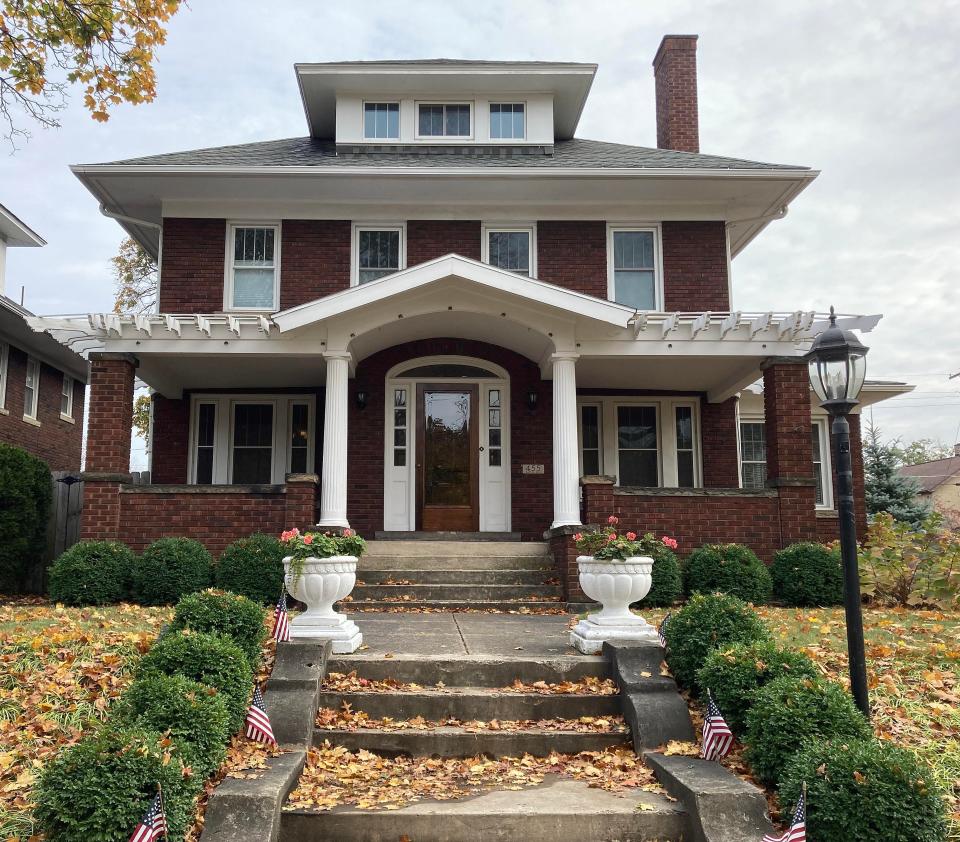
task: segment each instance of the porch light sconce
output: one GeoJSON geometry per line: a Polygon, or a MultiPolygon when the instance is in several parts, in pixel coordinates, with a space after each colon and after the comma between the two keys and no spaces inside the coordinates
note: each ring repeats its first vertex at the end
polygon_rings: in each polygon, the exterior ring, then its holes
{"type": "Polygon", "coordinates": [[[867,347],[862,344],[854,333],[837,327],[835,311],[831,306],[829,327],[815,338],[806,358],[811,386],[822,406],[832,417],[832,434],[837,482],[841,554],[844,577],[844,597],[851,691],[857,706],[868,720],[870,715],[863,629],[851,458],[850,431],[847,416],[856,405],[865,379],[867,347]]]}
{"type": "Polygon", "coordinates": [[[537,406],[538,400],[538,394],[535,390],[531,389],[527,395],[527,405],[530,412],[534,412],[537,406]]]}
{"type": "Polygon", "coordinates": [[[367,394],[365,390],[361,388],[357,390],[355,397],[356,403],[357,408],[362,411],[366,408],[367,404],[367,394]]]}

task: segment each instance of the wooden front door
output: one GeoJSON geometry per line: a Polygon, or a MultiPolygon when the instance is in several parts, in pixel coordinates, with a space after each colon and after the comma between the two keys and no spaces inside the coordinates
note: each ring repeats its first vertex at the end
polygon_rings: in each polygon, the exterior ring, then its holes
{"type": "Polygon", "coordinates": [[[426,531],[477,531],[479,527],[479,470],[478,385],[454,384],[418,384],[417,390],[417,528],[426,531]]]}

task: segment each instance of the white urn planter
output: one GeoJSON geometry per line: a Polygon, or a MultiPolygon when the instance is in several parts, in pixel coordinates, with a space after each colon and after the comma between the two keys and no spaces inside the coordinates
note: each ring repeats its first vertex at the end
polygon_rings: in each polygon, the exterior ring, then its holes
{"type": "Polygon", "coordinates": [[[307,610],[292,620],[290,624],[291,638],[315,641],[331,640],[333,654],[351,654],[362,644],[362,636],[356,624],[345,615],[334,611],[333,604],[349,595],[355,586],[358,559],[354,556],[338,556],[304,559],[302,572],[297,576],[290,570],[291,556],[283,559],[286,590],[291,596],[307,605],[307,610]]]}
{"type": "Polygon", "coordinates": [[[657,630],[640,616],[630,611],[629,605],[641,600],[649,593],[652,583],[653,558],[644,556],[630,557],[623,560],[596,559],[591,556],[578,556],[577,561],[581,588],[588,597],[602,605],[602,610],[589,615],[578,623],[571,632],[570,643],[581,652],[588,654],[599,654],[605,641],[612,640],[658,644],[657,630]]]}

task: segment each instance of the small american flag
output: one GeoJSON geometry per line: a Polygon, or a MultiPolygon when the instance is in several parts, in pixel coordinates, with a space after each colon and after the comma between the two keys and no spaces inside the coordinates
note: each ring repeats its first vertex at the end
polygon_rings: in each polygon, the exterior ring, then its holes
{"type": "Polygon", "coordinates": [[[151,804],[130,838],[129,842],[150,842],[167,836],[167,826],[161,793],[158,791],[151,804]]]}
{"type": "Polygon", "coordinates": [[[259,685],[256,685],[254,691],[252,700],[246,716],[247,737],[253,740],[267,744],[277,746],[277,742],[274,736],[268,715],[265,709],[265,703],[259,685]]]}
{"type": "Polygon", "coordinates": [[[272,633],[273,639],[279,642],[288,642],[291,638],[288,614],[287,613],[287,595],[284,588],[275,608],[274,623],[272,633]]]}
{"type": "Polygon", "coordinates": [[[657,631],[660,644],[664,649],[667,647],[667,642],[665,634],[666,628],[671,616],[671,612],[668,612],[661,621],[657,631]]]}
{"type": "Polygon", "coordinates": [[[804,784],[803,790],[797,804],[795,812],[790,827],[784,834],[777,836],[770,834],[764,836],[761,842],[806,842],[806,829],[805,825],[806,815],[806,785],[804,784]]]}
{"type": "Polygon", "coordinates": [[[730,751],[733,741],[733,735],[708,689],[707,715],[703,727],[703,736],[701,752],[701,758],[708,760],[718,760],[726,756],[730,751]]]}

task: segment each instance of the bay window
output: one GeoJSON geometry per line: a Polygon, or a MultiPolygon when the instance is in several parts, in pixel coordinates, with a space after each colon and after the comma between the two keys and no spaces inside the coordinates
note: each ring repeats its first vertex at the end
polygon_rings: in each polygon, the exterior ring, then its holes
{"type": "Polygon", "coordinates": [[[190,434],[190,483],[203,485],[224,484],[282,484],[287,473],[312,473],[314,469],[315,400],[314,396],[248,395],[199,395],[193,397],[190,434]]]}
{"type": "Polygon", "coordinates": [[[245,224],[230,224],[228,228],[224,309],[238,311],[272,312],[279,309],[279,260],[280,230],[279,225],[245,224]]]}

